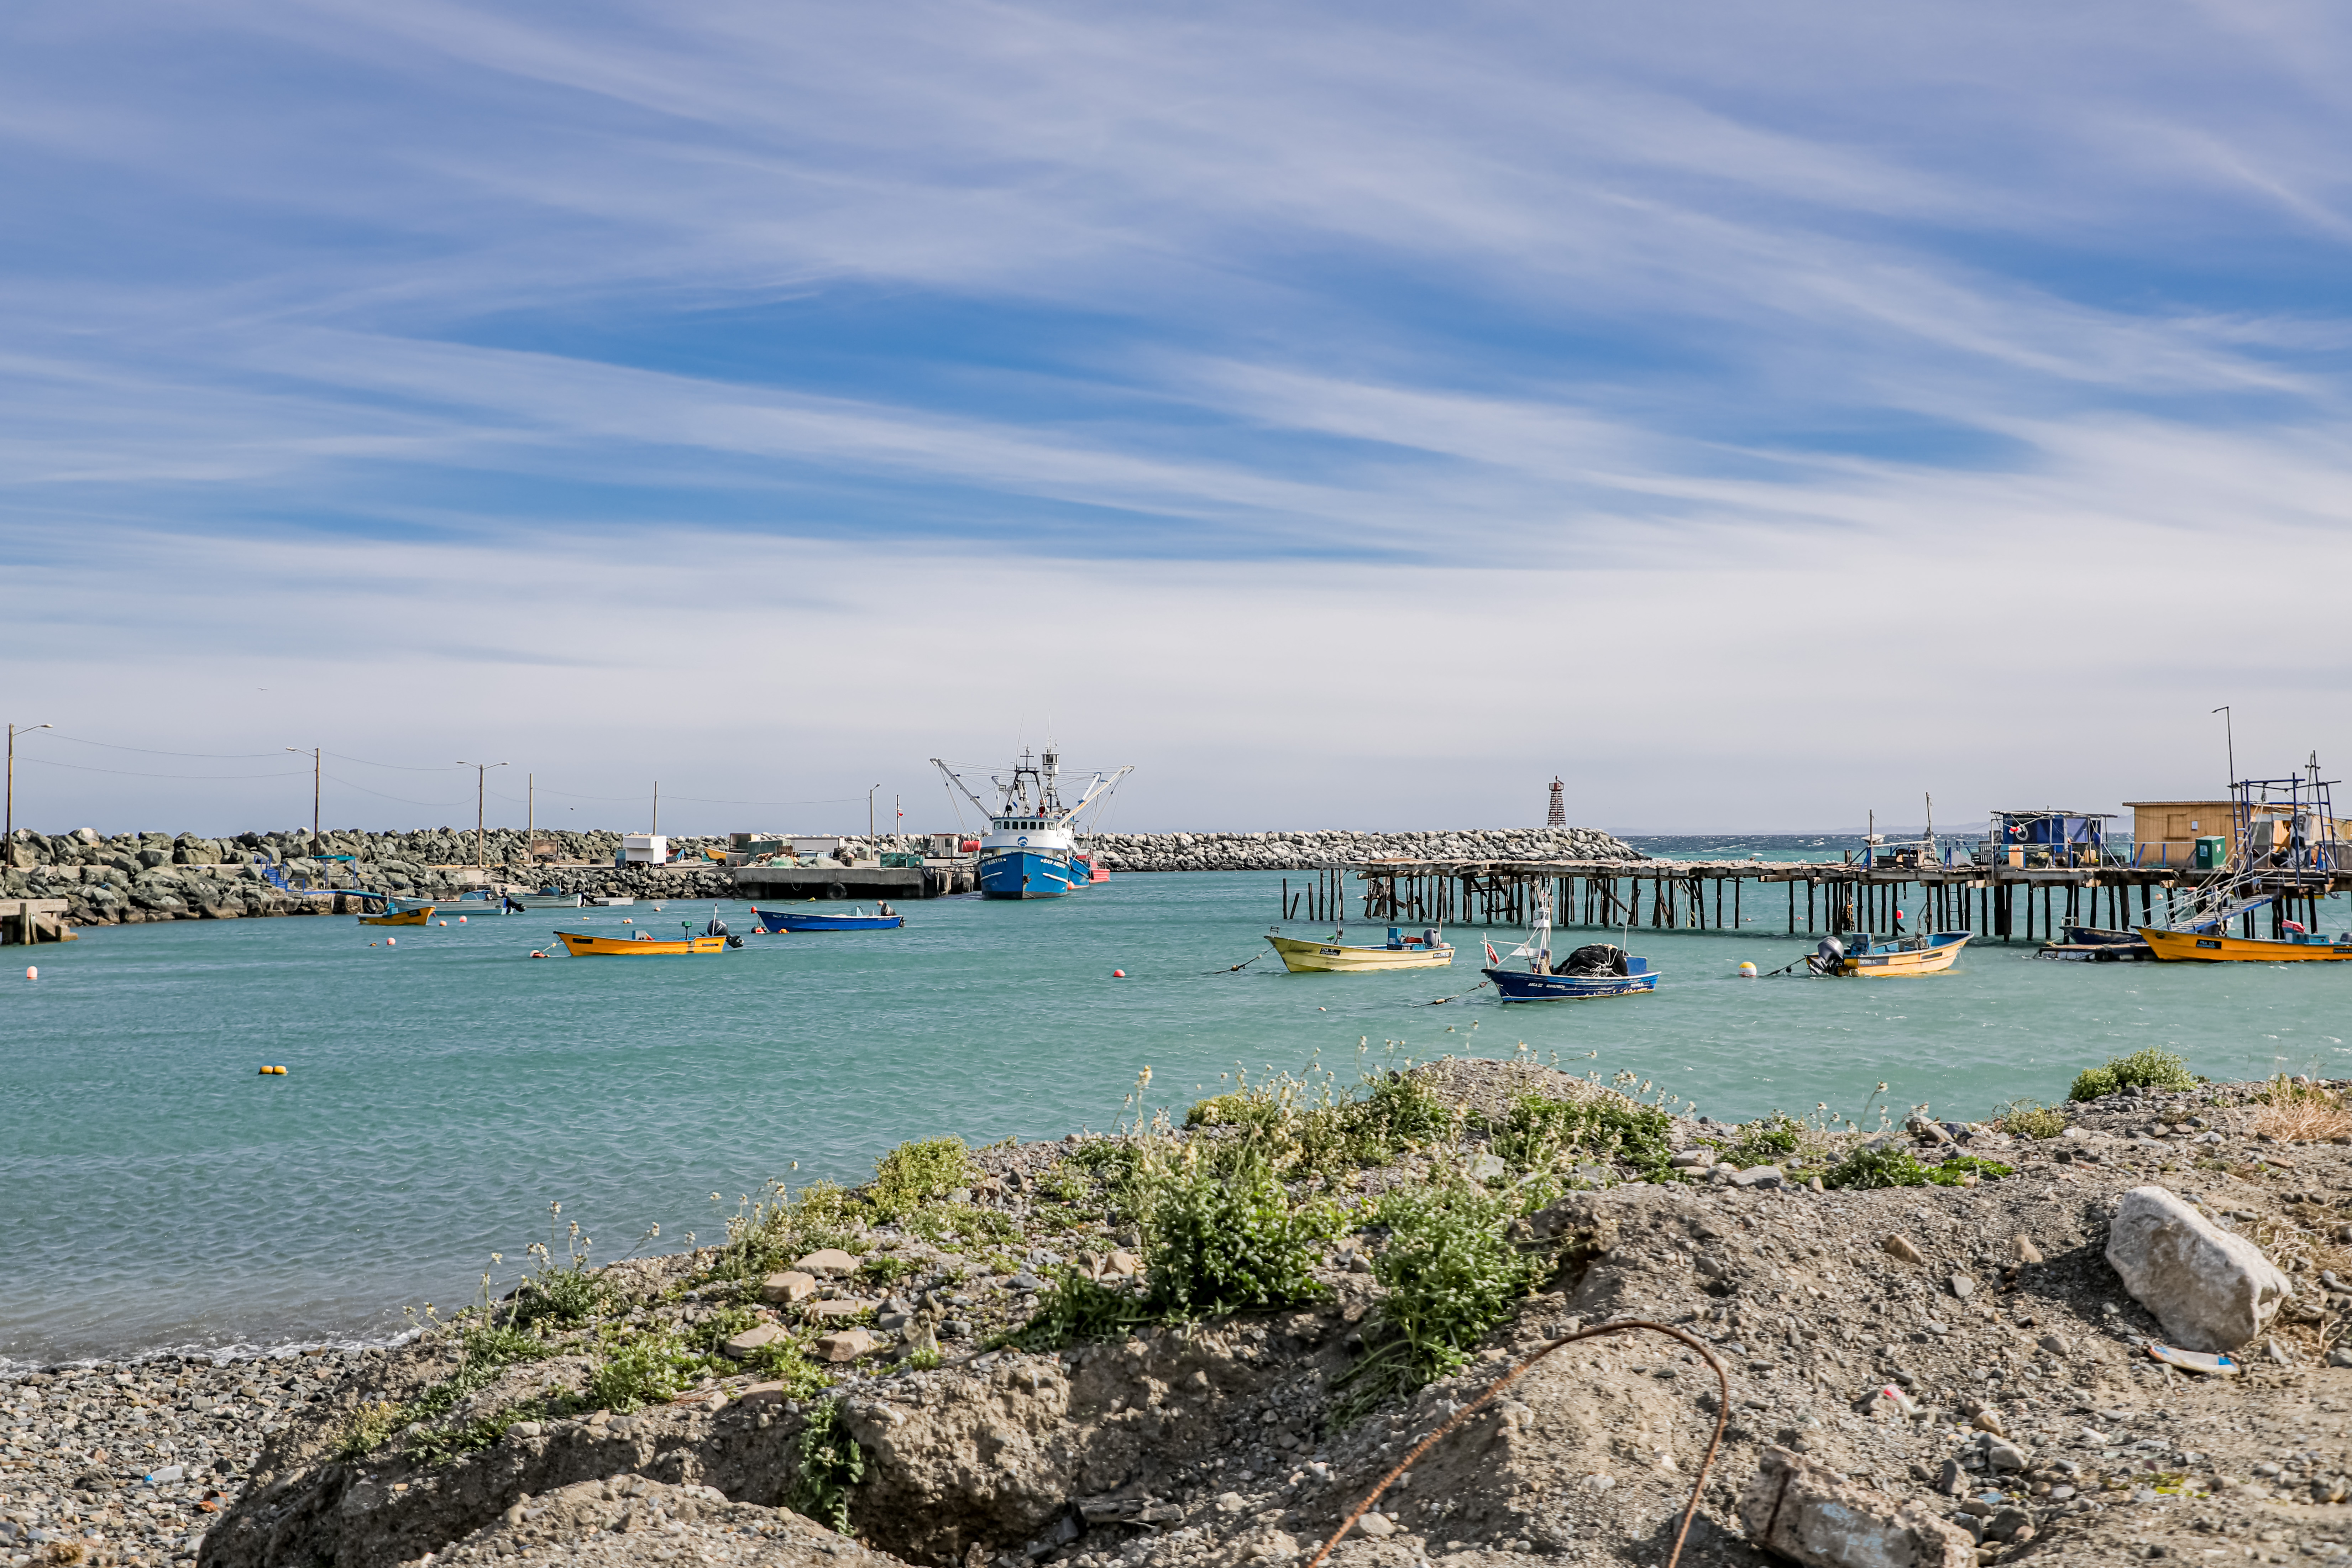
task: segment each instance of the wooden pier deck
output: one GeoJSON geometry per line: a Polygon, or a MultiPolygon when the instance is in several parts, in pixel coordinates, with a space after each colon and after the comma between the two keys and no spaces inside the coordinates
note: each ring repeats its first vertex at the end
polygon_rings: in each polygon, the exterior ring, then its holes
{"type": "MultiPolygon", "coordinates": [[[[1898,909],[1911,931],[1969,930],[1994,940],[2051,940],[2068,924],[2118,929],[2165,923],[2173,893],[2216,876],[2177,867],[2103,866],[2054,868],[1739,861],[1382,861],[1350,868],[1361,880],[1361,915],[1366,920],[1521,926],[1531,917],[1538,887],[1550,884],[1557,926],[1804,935],[1891,931],[1898,909]]],[[[2274,935],[2289,917],[2318,929],[2315,893],[2307,887],[2268,906],[2274,935]]],[[[2331,877],[2326,894],[2352,890],[2352,872],[2331,877]]],[[[2241,917],[2250,936],[2256,916],[2241,917]]]]}

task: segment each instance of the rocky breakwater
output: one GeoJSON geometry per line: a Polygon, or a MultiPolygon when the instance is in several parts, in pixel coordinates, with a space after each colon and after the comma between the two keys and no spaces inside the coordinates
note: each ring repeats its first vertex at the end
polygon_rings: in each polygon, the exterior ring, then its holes
{"type": "MultiPolygon", "coordinates": [[[[87,1430],[36,1476],[0,1476],[0,1516],[14,1545],[142,1562],[187,1549],[191,1508],[228,1503],[201,1543],[204,1568],[707,1561],[868,1568],[1212,1568],[1300,1563],[1402,1458],[1528,1355],[1580,1329],[1634,1319],[1678,1326],[1728,1373],[1731,1404],[1692,1344],[1641,1331],[1562,1343],[1437,1444],[1341,1542],[1340,1568],[1662,1563],[1721,1415],[1727,1424],[1684,1562],[1915,1564],[2321,1556],[2338,1540],[2351,1373],[2328,1348],[2335,1239],[2352,1152],[2265,1085],[2123,1095],[1993,1124],[1916,1121],[1870,1139],[1771,1117],[1739,1127],[1681,1118],[1603,1085],[1521,1063],[1446,1061],[1321,1106],[1276,1086],[1194,1106],[1180,1131],[970,1150],[949,1139],[901,1146],[856,1191],[822,1187],[745,1210],[721,1248],[537,1275],[499,1304],[381,1354],[238,1373],[246,1417],[278,1421],[251,1466],[161,1479],[162,1447],[99,1455],[87,1430]],[[2169,1183],[2207,1224],[2257,1247],[2295,1289],[2272,1290],[2245,1376],[2200,1380],[2151,1357],[2169,1287],[2132,1253],[2134,1191],[2169,1183]]],[[[47,1423],[52,1387],[22,1381],[5,1403],[47,1423]]],[[[122,1375],[76,1376],[82,1421],[122,1375]]],[[[177,1376],[126,1369],[150,1410],[177,1376]]]]}
{"type": "Polygon", "coordinates": [[[1339,830],[1223,834],[1102,834],[1089,840],[1104,868],[1116,871],[1299,870],[1353,866],[1385,858],[1505,861],[1578,859],[1633,861],[1647,858],[1639,850],[1607,834],[1587,828],[1511,828],[1381,833],[1339,830]]]}
{"type": "MultiPolygon", "coordinates": [[[[0,897],[66,900],[68,923],[84,926],[170,920],[328,913],[339,908],[326,889],[351,889],[425,898],[450,896],[481,880],[474,833],[448,828],[400,832],[331,831],[314,842],[308,829],[254,832],[214,839],[192,834],[128,833],[107,837],[87,827],[54,837],[20,828],[0,848],[0,897]]],[[[734,885],[722,868],[612,867],[621,836],[604,832],[529,834],[499,829],[485,835],[482,851],[490,881],[605,895],[730,898],[734,885]]],[[[673,848],[690,854],[719,840],[673,839],[673,848]]]]}

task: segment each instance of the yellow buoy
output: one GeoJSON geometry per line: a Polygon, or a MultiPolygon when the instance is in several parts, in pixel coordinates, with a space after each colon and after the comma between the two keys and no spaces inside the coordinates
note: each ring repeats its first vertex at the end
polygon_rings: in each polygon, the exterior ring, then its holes
{"type": "Polygon", "coordinates": [[[1759,972],[1756,964],[1752,962],[1742,962],[1738,968],[1738,973],[1742,977],[1752,978],[1757,977],[1759,972]]]}

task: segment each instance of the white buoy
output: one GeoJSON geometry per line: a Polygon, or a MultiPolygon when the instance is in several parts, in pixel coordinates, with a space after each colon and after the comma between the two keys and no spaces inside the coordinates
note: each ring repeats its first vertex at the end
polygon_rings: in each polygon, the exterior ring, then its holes
{"type": "Polygon", "coordinates": [[[1758,976],[1758,967],[1753,962],[1742,962],[1738,968],[1738,973],[1740,977],[1748,978],[1754,978],[1758,976]]]}
{"type": "Polygon", "coordinates": [[[392,938],[388,937],[385,941],[387,946],[396,946],[396,938],[392,938]]]}
{"type": "Polygon", "coordinates": [[[26,978],[29,981],[37,980],[38,975],[37,966],[27,966],[26,973],[26,978]]]}

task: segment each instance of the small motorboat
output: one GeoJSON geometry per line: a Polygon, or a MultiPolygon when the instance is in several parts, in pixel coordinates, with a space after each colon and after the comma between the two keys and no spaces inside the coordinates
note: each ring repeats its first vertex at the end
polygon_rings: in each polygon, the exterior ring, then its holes
{"type": "Polygon", "coordinates": [[[755,907],[751,910],[763,931],[770,932],[818,931],[896,929],[904,926],[904,917],[884,904],[871,915],[860,910],[847,914],[785,910],[765,910],[755,907]]]}
{"type": "Polygon", "coordinates": [[[373,926],[424,926],[435,912],[436,906],[427,904],[416,907],[395,910],[381,914],[357,916],[358,924],[373,926]]]}
{"type": "Polygon", "coordinates": [[[2078,926],[2063,927],[2058,941],[2044,943],[2036,952],[2036,958],[2063,962],[2110,963],[2150,961],[2155,956],[2151,946],[2132,931],[2078,926]]]}
{"type": "Polygon", "coordinates": [[[1944,931],[1877,939],[1865,934],[1858,935],[1851,948],[1834,937],[1824,937],[1814,953],[1804,961],[1811,972],[1818,975],[1876,978],[1904,977],[1948,971],[1974,933],[1970,931],[1944,931]]]}
{"type": "Polygon", "coordinates": [[[1342,944],[1337,931],[1330,942],[1296,939],[1270,931],[1266,939],[1290,973],[1354,973],[1449,966],[1454,951],[1433,929],[1408,937],[1399,927],[1390,927],[1385,946],[1342,944]]]}
{"type": "Polygon", "coordinates": [[[582,907],[583,901],[582,894],[564,892],[550,886],[532,893],[509,893],[505,896],[505,907],[511,910],[574,909],[582,907]]]}
{"type": "Polygon", "coordinates": [[[1661,977],[1643,958],[1629,954],[1613,944],[1595,943],[1577,947],[1556,968],[1550,960],[1551,909],[1549,889],[1538,890],[1536,916],[1527,939],[1509,953],[1498,955],[1491,943],[1484,943],[1487,962],[1481,973],[1496,986],[1500,1002],[1511,1003],[1596,998],[1654,991],[1661,977]],[[1508,959],[1526,958],[1525,969],[1507,968],[1508,959]]]}
{"type": "Polygon", "coordinates": [[[599,896],[587,900],[598,907],[633,907],[636,900],[630,896],[615,896],[606,897],[599,896]]]}
{"type": "Polygon", "coordinates": [[[740,945],[740,939],[721,934],[695,935],[690,932],[679,939],[658,939],[644,932],[634,938],[600,936],[558,931],[554,933],[572,956],[696,956],[722,954],[731,945],[740,945]]]}

